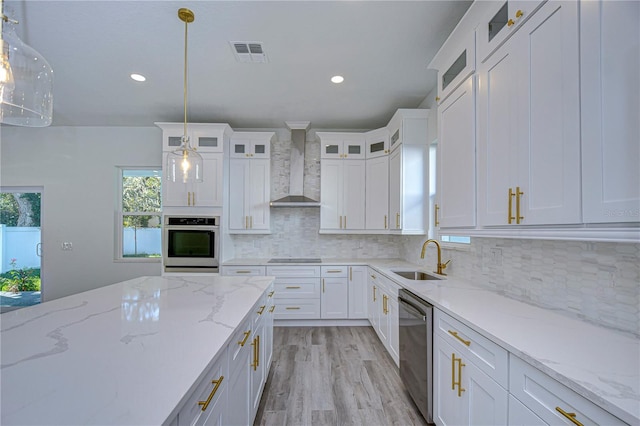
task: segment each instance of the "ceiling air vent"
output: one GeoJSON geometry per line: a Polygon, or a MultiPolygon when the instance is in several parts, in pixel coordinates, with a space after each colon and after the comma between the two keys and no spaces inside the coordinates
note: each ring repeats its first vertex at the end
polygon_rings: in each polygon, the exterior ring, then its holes
{"type": "Polygon", "coordinates": [[[247,62],[260,63],[267,63],[267,58],[264,52],[263,46],[261,42],[234,42],[230,42],[236,58],[238,62],[249,63],[247,62]]]}

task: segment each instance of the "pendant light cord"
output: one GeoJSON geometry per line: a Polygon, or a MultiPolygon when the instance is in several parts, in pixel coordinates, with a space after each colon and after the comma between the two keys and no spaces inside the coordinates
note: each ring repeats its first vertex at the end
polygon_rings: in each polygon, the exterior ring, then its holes
{"type": "Polygon", "coordinates": [[[188,20],[185,20],[185,35],[184,40],[185,38],[184,47],[184,85],[183,89],[184,101],[184,133],[185,139],[187,136],[187,70],[188,72],[187,65],[187,61],[188,57],[187,54],[187,50],[188,42],[187,44],[188,32],[188,20]]]}

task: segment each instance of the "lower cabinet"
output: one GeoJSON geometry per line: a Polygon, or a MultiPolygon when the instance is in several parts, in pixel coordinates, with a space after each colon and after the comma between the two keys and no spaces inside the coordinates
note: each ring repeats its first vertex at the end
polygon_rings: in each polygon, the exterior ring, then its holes
{"type": "Polygon", "coordinates": [[[368,266],[349,266],[348,289],[348,319],[367,319],[368,306],[367,299],[367,275],[368,266]]]}
{"type": "Polygon", "coordinates": [[[169,424],[186,425],[248,425],[253,423],[270,368],[273,344],[273,288],[269,288],[255,305],[251,313],[235,331],[227,347],[218,354],[212,366],[178,413],[177,419],[172,420],[169,424]]]}
{"type": "Polygon", "coordinates": [[[371,325],[376,332],[378,331],[380,319],[380,309],[381,303],[379,293],[379,285],[377,281],[378,277],[377,273],[373,269],[369,268],[368,270],[367,287],[367,316],[371,325]]]}
{"type": "Polygon", "coordinates": [[[275,319],[281,320],[320,319],[321,270],[320,266],[267,266],[267,275],[275,276],[275,319]]]}
{"type": "Polygon", "coordinates": [[[321,307],[321,319],[344,319],[348,318],[348,267],[344,266],[321,266],[321,297],[320,301],[321,307]]]}
{"type": "Polygon", "coordinates": [[[399,366],[399,328],[398,305],[397,297],[399,286],[385,277],[377,273],[373,269],[369,268],[368,302],[368,316],[373,328],[396,364],[399,366]]]}

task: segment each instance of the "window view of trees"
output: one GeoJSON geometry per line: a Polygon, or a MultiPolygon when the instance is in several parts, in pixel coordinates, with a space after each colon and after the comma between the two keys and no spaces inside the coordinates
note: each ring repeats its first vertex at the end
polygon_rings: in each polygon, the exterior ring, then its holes
{"type": "Polygon", "coordinates": [[[160,238],[161,212],[161,177],[158,171],[141,169],[143,170],[122,170],[122,239],[123,257],[159,257],[161,252],[160,238]]]}
{"type": "Polygon", "coordinates": [[[40,227],[41,193],[14,193],[4,192],[0,194],[0,223],[12,227],[40,227]]]}

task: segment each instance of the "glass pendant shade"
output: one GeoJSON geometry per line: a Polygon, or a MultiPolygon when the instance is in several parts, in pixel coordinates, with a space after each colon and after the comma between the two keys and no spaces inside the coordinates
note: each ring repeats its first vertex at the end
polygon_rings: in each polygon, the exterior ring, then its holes
{"type": "Polygon", "coordinates": [[[2,54],[0,66],[0,123],[19,126],[34,127],[44,127],[51,125],[53,110],[53,70],[44,57],[35,50],[20,40],[15,31],[14,25],[10,20],[3,23],[0,44],[2,54]]]}
{"type": "Polygon", "coordinates": [[[203,158],[195,149],[190,146],[188,136],[183,136],[181,146],[167,155],[167,160],[166,169],[168,172],[167,179],[172,182],[189,183],[194,182],[203,183],[203,158]]]}

